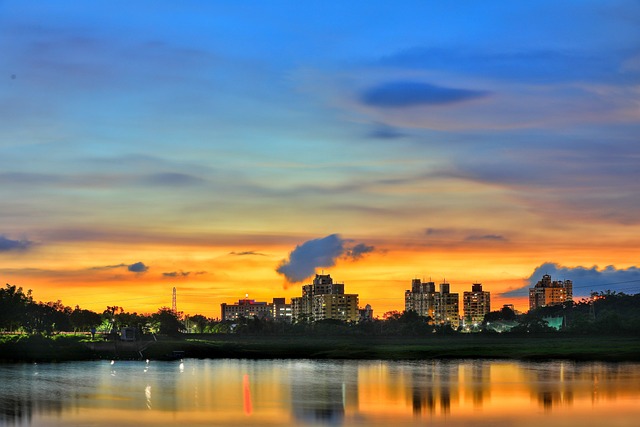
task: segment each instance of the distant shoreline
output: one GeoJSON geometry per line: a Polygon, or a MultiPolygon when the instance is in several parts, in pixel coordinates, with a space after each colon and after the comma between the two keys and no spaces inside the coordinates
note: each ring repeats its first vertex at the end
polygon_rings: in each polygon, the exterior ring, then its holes
{"type": "Polygon", "coordinates": [[[82,336],[63,336],[47,338],[41,336],[19,337],[0,342],[0,362],[54,362],[108,359],[139,360],[170,360],[178,357],[219,359],[223,358],[244,359],[331,359],[354,360],[422,360],[445,359],[494,359],[599,361],[612,362],[640,362],[640,337],[633,335],[582,336],[559,334],[523,335],[519,336],[505,335],[471,334],[444,336],[407,337],[317,336],[270,336],[192,334],[174,338],[162,337],[156,342],[143,341],[138,343],[114,342],[89,342],[82,336]]]}

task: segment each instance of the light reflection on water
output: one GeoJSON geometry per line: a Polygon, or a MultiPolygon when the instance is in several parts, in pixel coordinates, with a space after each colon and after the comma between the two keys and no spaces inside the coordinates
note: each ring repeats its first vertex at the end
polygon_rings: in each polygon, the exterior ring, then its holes
{"type": "Polygon", "coordinates": [[[532,425],[632,426],[640,415],[640,364],[573,363],[569,362],[528,363],[507,361],[478,361],[474,360],[403,362],[384,361],[238,360],[186,360],[176,362],[95,361],[57,364],[16,364],[0,365],[0,425],[32,426],[83,425],[101,426],[122,425],[312,425],[412,425],[422,423],[437,425],[532,425]]]}

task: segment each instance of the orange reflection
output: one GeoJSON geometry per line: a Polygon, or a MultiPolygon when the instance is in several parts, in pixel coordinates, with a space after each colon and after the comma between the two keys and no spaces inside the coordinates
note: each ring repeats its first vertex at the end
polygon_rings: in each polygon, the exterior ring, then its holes
{"type": "Polygon", "coordinates": [[[633,425],[629,422],[640,417],[640,364],[575,363],[563,361],[536,363],[473,360],[396,362],[388,361],[195,360],[184,359],[184,373],[179,372],[177,363],[153,362],[145,371],[146,363],[120,361],[114,376],[109,361],[50,365],[0,366],[0,382],[7,387],[0,388],[0,423],[21,424],[32,419],[31,425],[68,425],[91,424],[99,427],[113,424],[142,426],[187,425],[232,425],[249,415],[259,425],[409,425],[429,423],[457,426],[488,422],[498,425],[536,426],[544,423],[546,427],[565,425],[633,425]]]}
{"type": "Polygon", "coordinates": [[[245,415],[249,416],[250,415],[252,414],[252,410],[251,395],[250,389],[249,378],[248,374],[245,374],[243,378],[243,387],[244,409],[245,415]]]}

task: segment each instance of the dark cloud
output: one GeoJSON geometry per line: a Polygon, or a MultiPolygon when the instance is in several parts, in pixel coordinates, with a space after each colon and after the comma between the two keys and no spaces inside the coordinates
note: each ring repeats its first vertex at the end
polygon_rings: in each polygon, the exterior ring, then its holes
{"type": "Polygon", "coordinates": [[[424,230],[424,234],[428,237],[428,241],[460,243],[465,242],[507,242],[508,240],[505,236],[489,232],[489,230],[477,229],[465,229],[443,228],[428,228],[424,230]]]}
{"type": "Polygon", "coordinates": [[[0,236],[0,252],[15,251],[21,251],[29,249],[32,246],[33,242],[26,240],[13,240],[1,235],[0,236]]]}
{"type": "Polygon", "coordinates": [[[236,252],[234,251],[229,253],[230,255],[243,256],[266,256],[266,254],[261,253],[254,251],[248,251],[236,252]]]}
{"type": "Polygon", "coordinates": [[[353,259],[353,260],[357,260],[361,258],[365,254],[373,252],[376,248],[374,246],[363,244],[365,243],[360,243],[347,250],[347,256],[353,259]]]}
{"type": "Polygon", "coordinates": [[[426,236],[449,236],[454,233],[454,231],[450,229],[431,228],[431,227],[424,230],[426,236]]]}
{"type": "Polygon", "coordinates": [[[172,278],[183,278],[188,276],[192,273],[190,272],[185,272],[181,270],[180,271],[168,272],[162,273],[163,277],[172,278]]]}
{"type": "Polygon", "coordinates": [[[472,235],[468,236],[465,240],[470,241],[505,241],[507,240],[504,236],[492,234],[488,234],[486,235],[472,235]]]}
{"type": "Polygon", "coordinates": [[[404,138],[408,135],[400,131],[396,128],[386,125],[378,124],[372,131],[368,133],[367,137],[378,139],[386,139],[384,140],[404,138]]]}
{"type": "Polygon", "coordinates": [[[136,273],[143,273],[147,271],[148,271],[149,267],[147,266],[142,262],[138,262],[127,266],[128,271],[136,273]]]}
{"type": "Polygon", "coordinates": [[[553,280],[572,280],[574,289],[574,300],[581,296],[587,296],[592,292],[608,291],[608,290],[633,294],[640,293],[640,268],[635,266],[624,269],[618,269],[611,265],[599,270],[598,266],[586,267],[581,266],[573,267],[560,266],[558,263],[546,262],[536,268],[527,280],[527,284],[521,288],[515,289],[505,293],[503,296],[521,296],[528,295],[528,288],[533,286],[541,279],[544,274],[549,274],[553,280]]]}
{"type": "Polygon", "coordinates": [[[409,107],[421,105],[445,105],[457,103],[484,97],[488,95],[489,92],[463,89],[443,87],[421,82],[409,81],[395,81],[381,84],[368,89],[361,96],[361,100],[364,104],[375,107],[389,108],[404,107],[409,107]]]}
{"type": "Polygon", "coordinates": [[[289,283],[295,283],[300,282],[314,274],[316,269],[320,267],[332,267],[340,257],[345,257],[353,260],[357,260],[365,254],[373,251],[374,247],[360,243],[348,248],[348,244],[351,241],[343,239],[337,234],[333,234],[323,238],[310,240],[298,246],[289,254],[289,259],[281,262],[276,271],[284,276],[289,283]]]}

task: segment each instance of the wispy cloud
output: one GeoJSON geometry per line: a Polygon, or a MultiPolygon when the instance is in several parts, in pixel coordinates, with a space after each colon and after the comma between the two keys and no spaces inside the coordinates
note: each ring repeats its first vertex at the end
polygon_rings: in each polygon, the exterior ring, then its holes
{"type": "Polygon", "coordinates": [[[188,277],[191,273],[192,272],[187,272],[180,270],[181,271],[166,272],[162,273],[163,277],[168,278],[183,278],[188,277]]]}
{"type": "Polygon", "coordinates": [[[361,96],[361,100],[364,104],[375,107],[390,108],[396,108],[409,107],[421,105],[433,105],[431,106],[454,104],[488,96],[488,92],[484,91],[444,87],[422,82],[410,81],[393,81],[380,84],[372,87],[364,91],[361,96]]]}
{"type": "Polygon", "coordinates": [[[377,139],[386,140],[391,140],[396,139],[403,138],[407,136],[407,134],[397,128],[390,126],[381,124],[377,124],[367,135],[368,137],[377,139]]]}
{"type": "Polygon", "coordinates": [[[488,234],[484,235],[471,235],[466,237],[465,240],[468,241],[504,241],[508,240],[503,236],[501,235],[491,234],[488,234]]]}
{"type": "Polygon", "coordinates": [[[361,258],[366,254],[373,252],[375,249],[375,247],[371,245],[367,245],[363,243],[360,243],[346,250],[346,256],[352,258],[353,260],[357,260],[361,258]]]}
{"type": "Polygon", "coordinates": [[[230,255],[241,256],[267,256],[266,254],[255,251],[243,251],[239,252],[233,251],[229,253],[230,255]]]}
{"type": "Polygon", "coordinates": [[[16,240],[10,239],[0,234],[0,252],[17,251],[23,251],[29,249],[34,243],[28,240],[16,240]]]}

